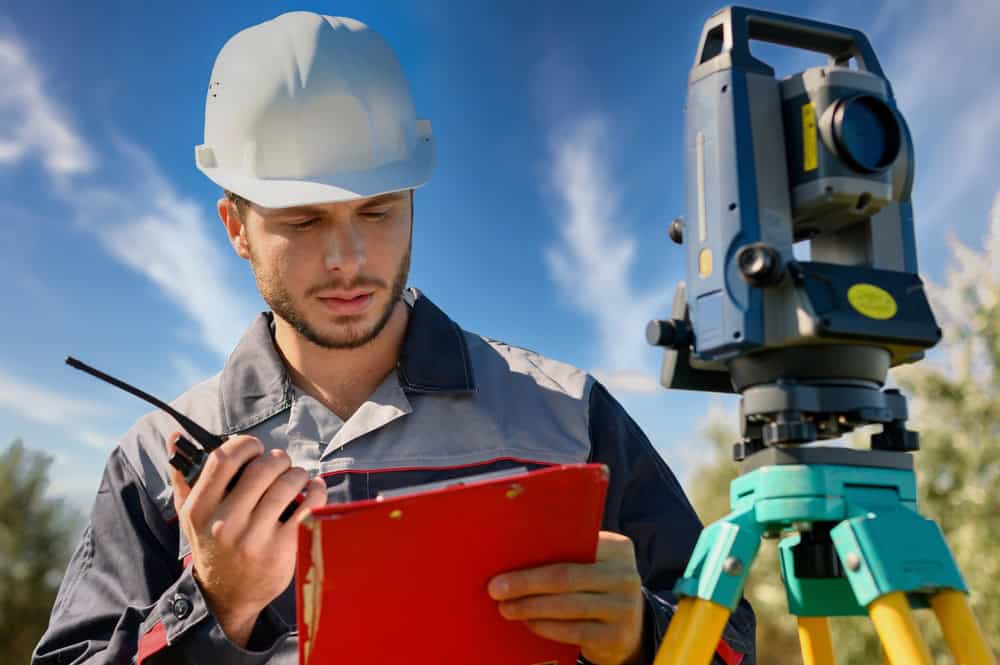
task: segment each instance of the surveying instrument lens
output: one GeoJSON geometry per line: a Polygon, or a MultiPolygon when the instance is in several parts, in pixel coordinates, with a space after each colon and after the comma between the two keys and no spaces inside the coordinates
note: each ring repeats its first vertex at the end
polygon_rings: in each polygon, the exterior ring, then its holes
{"type": "Polygon", "coordinates": [[[843,100],[837,104],[833,116],[833,137],[841,157],[857,170],[866,173],[876,173],[890,166],[897,158],[900,148],[900,128],[894,112],[882,101],[870,96],[864,95],[843,100]]]}

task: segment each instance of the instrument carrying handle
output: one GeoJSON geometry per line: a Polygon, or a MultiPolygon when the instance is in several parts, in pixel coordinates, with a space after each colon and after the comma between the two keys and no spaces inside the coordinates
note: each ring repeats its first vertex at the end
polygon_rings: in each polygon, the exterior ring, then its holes
{"type": "Polygon", "coordinates": [[[744,7],[732,6],[719,11],[706,22],[698,51],[698,64],[704,63],[724,52],[730,55],[734,67],[752,68],[769,67],[751,55],[749,45],[750,39],[825,54],[837,65],[845,65],[854,57],[859,70],[868,72],[885,79],[883,71],[866,36],[859,30],[831,24],[744,7]]]}

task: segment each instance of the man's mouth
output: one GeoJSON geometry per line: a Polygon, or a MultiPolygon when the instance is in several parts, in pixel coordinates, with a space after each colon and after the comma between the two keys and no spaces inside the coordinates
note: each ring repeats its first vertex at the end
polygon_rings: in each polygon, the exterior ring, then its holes
{"type": "Polygon", "coordinates": [[[367,291],[352,291],[350,292],[327,292],[318,296],[321,301],[331,312],[342,315],[347,314],[356,314],[365,310],[369,305],[373,298],[373,292],[367,291]]]}

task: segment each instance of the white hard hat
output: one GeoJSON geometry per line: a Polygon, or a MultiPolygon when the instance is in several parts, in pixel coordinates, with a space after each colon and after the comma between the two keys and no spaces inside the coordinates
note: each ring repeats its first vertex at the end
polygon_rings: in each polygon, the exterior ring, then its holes
{"type": "Polygon", "coordinates": [[[196,167],[217,185],[264,207],[277,208],[347,200],[419,187],[429,179],[435,159],[429,120],[417,120],[408,84],[392,49],[379,35],[357,20],[294,11],[239,32],[224,45],[215,62],[207,95],[204,144],[195,147],[196,167]]]}

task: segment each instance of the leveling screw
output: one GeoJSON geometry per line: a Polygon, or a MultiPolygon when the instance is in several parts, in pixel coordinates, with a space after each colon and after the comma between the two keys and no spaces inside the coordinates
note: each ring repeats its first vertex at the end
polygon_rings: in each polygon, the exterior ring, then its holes
{"type": "Polygon", "coordinates": [[[852,552],[846,555],[845,559],[845,563],[848,569],[853,572],[857,572],[861,567],[861,562],[860,558],[857,554],[852,552]]]}
{"type": "Polygon", "coordinates": [[[740,559],[730,556],[725,559],[722,568],[725,573],[734,576],[738,576],[742,574],[743,570],[743,565],[740,559]]]}

